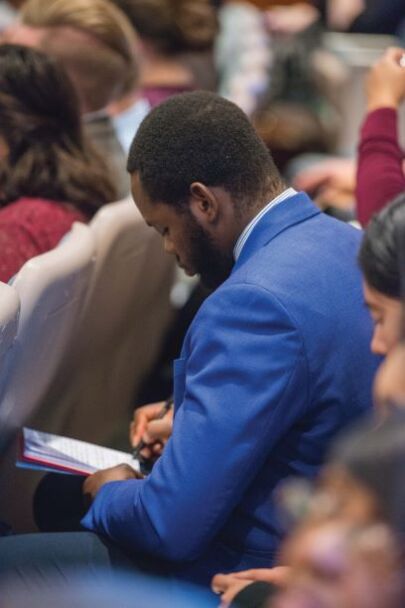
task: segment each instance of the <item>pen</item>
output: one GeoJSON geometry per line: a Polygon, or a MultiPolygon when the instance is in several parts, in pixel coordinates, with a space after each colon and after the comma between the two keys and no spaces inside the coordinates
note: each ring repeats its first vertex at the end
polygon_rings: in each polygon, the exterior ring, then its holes
{"type": "MultiPolygon", "coordinates": [[[[155,419],[156,420],[162,419],[172,407],[174,402],[172,396],[165,401],[159,414],[155,419]]],[[[147,445],[142,439],[137,446],[132,450],[132,458],[138,460],[140,457],[140,453],[147,445]]]]}

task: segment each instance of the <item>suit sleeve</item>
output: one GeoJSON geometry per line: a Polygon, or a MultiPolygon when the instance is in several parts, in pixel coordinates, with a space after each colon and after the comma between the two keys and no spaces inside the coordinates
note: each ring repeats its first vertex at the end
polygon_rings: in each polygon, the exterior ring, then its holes
{"type": "Polygon", "coordinates": [[[264,288],[243,284],[222,287],[205,302],[193,323],[184,346],[184,396],[176,414],[172,436],[148,479],[107,483],[100,491],[82,523],[87,528],[103,534],[133,551],[144,552],[174,561],[195,560],[207,547],[221,528],[278,442],[304,411],[307,401],[307,372],[303,345],[297,330],[283,307],[264,288]]]}

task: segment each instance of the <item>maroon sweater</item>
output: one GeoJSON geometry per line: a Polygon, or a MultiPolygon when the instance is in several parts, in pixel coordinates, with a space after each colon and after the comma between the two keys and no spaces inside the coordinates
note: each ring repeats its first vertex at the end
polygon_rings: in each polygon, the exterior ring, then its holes
{"type": "Polygon", "coordinates": [[[70,229],[74,221],[80,221],[84,222],[89,221],[80,211],[64,204],[48,200],[29,198],[22,198],[0,209],[0,280],[6,282],[18,271],[25,262],[31,258],[54,248],[70,229]]]}
{"type": "Polygon", "coordinates": [[[387,108],[380,108],[368,114],[362,127],[358,155],[357,184],[356,188],[357,216],[361,224],[365,226],[369,221],[374,213],[379,211],[396,196],[405,190],[405,178],[402,166],[402,162],[404,158],[404,153],[401,149],[398,142],[397,113],[395,109],[387,108]]]}

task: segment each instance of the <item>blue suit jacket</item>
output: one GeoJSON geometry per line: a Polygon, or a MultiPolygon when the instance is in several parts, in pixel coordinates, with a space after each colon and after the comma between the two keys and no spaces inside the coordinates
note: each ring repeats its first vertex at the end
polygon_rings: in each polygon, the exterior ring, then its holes
{"type": "Polygon", "coordinates": [[[274,506],[274,493],[280,481],[291,475],[314,476],[335,433],[371,406],[371,385],[377,362],[370,353],[371,323],[363,302],[361,279],[356,260],[361,232],[320,213],[305,194],[298,194],[269,211],[257,225],[247,241],[229,279],[205,301],[187,333],[180,358],[174,363],[175,413],[173,435],[148,479],[108,483],[101,489],[83,522],[85,527],[106,535],[134,553],[147,553],[165,561],[169,570],[181,578],[207,583],[214,572],[272,565],[282,532],[274,506]]]}

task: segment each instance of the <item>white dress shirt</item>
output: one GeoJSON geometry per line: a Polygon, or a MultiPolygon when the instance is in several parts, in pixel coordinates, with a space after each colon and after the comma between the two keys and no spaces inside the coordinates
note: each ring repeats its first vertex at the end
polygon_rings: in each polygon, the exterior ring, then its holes
{"type": "Polygon", "coordinates": [[[283,202],[287,199],[297,194],[296,190],[291,187],[282,192],[282,193],[273,199],[263,207],[260,211],[251,221],[245,228],[239,237],[235,245],[234,250],[234,256],[235,262],[239,257],[241,252],[245,244],[255,227],[265,214],[278,205],[283,202]]]}

